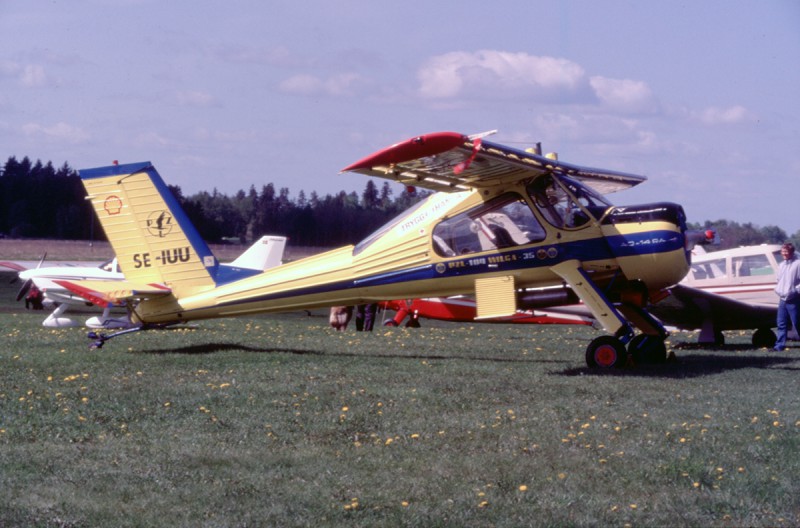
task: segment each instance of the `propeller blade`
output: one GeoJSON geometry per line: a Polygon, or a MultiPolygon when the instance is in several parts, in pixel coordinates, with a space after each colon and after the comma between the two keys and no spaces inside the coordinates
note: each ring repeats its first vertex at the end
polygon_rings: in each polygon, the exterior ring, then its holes
{"type": "Polygon", "coordinates": [[[38,264],[36,268],[37,269],[39,269],[41,267],[45,260],[47,256],[47,252],[45,251],[38,264]]]}
{"type": "Polygon", "coordinates": [[[19,301],[23,299],[30,289],[33,284],[33,283],[32,279],[27,279],[23,284],[16,297],[16,301],[19,301]]]}

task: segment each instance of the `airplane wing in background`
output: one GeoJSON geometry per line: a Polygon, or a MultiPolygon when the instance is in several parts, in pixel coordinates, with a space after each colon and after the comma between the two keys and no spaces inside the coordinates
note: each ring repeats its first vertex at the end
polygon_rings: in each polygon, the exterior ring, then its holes
{"type": "Polygon", "coordinates": [[[170,294],[172,290],[165,286],[157,284],[137,284],[125,280],[119,281],[87,280],[55,280],[59,285],[97,305],[104,307],[110,304],[120,304],[127,300],[138,300],[162,296],[170,294]]]}
{"type": "Polygon", "coordinates": [[[715,334],[723,330],[770,329],[775,326],[777,310],[776,306],[754,304],[738,301],[726,296],[679,284],[670,289],[670,295],[650,307],[649,311],[666,324],[683,329],[701,329],[700,342],[713,342],[716,338],[715,334]]]}
{"type": "Polygon", "coordinates": [[[619,172],[582,167],[562,162],[530,152],[490,142],[480,137],[472,137],[452,132],[440,132],[415,137],[377,152],[345,168],[342,172],[349,171],[390,179],[410,186],[417,186],[436,191],[460,191],[472,188],[487,188],[502,184],[507,185],[545,173],[557,173],[578,180],[602,194],[606,194],[629,188],[645,181],[647,177],[619,172]]]}
{"type": "Polygon", "coordinates": [[[7,261],[0,261],[0,266],[8,268],[15,271],[24,271],[29,269],[15,262],[7,261]]]}

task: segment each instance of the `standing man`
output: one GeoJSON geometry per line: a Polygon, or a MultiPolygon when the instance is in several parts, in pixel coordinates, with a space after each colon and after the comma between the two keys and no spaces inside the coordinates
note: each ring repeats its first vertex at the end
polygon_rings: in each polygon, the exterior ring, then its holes
{"type": "Polygon", "coordinates": [[[800,313],[800,259],[796,254],[794,245],[786,242],[781,249],[781,254],[784,260],[779,265],[775,291],[779,298],[777,317],[777,339],[774,350],[781,351],[785,349],[790,320],[792,325],[800,332],[798,328],[798,321],[800,313]]]}

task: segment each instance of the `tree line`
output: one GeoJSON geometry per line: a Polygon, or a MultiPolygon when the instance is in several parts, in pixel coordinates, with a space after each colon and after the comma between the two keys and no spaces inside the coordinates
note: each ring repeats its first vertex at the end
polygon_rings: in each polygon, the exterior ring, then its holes
{"type": "MultiPolygon", "coordinates": [[[[313,191],[307,196],[303,190],[293,199],[288,188],[277,189],[271,182],[258,189],[252,185],[247,192],[241,190],[230,196],[216,190],[185,196],[179,186],[168,186],[204,239],[209,242],[248,242],[266,234],[287,236],[294,246],[338,246],[354,243],[364,238],[378,227],[428,194],[424,191],[404,192],[395,197],[388,181],[379,188],[373,179],[368,179],[362,193],[340,191],[322,196],[313,191]]],[[[32,162],[27,156],[20,161],[12,155],[0,170],[0,235],[12,238],[31,238],[85,240],[106,240],[96,220],[77,172],[65,163],[57,170],[52,163],[32,162]]]]}
{"type": "MultiPolygon", "coordinates": [[[[303,190],[293,199],[288,188],[276,189],[271,182],[258,189],[254,186],[230,196],[216,190],[185,196],[178,186],[169,186],[202,237],[209,242],[233,241],[246,243],[266,234],[287,236],[294,246],[337,246],[354,243],[364,238],[375,229],[429,193],[421,191],[394,196],[388,181],[379,187],[369,178],[362,193],[342,191],[322,197],[313,191],[307,196],[303,190]]],[[[105,235],[98,226],[77,172],[66,163],[56,169],[51,162],[31,161],[27,156],[20,160],[12,155],[0,170],[0,236],[19,238],[65,239],[74,240],[105,240],[105,235]]],[[[790,237],[778,226],[759,226],[722,219],[688,225],[693,229],[715,229],[720,240],[719,249],[765,243],[782,243],[788,239],[800,244],[800,230],[790,237]]]]}

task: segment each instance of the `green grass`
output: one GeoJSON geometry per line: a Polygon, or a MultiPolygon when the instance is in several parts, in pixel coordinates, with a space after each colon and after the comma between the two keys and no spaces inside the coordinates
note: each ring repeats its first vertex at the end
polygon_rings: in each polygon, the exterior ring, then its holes
{"type": "Polygon", "coordinates": [[[0,336],[0,526],[517,526],[524,525],[795,526],[800,524],[800,397],[797,390],[798,347],[782,353],[750,349],[748,335],[729,332],[725,350],[701,349],[690,334],[673,334],[668,345],[679,357],[678,363],[601,373],[586,369],[582,352],[596,332],[592,328],[426,323],[422,329],[380,329],[372,333],[332,333],[322,312],[200,322],[197,328],[135,334],[110,341],[99,351],[89,351],[84,329],[51,330],[40,327],[44,314],[19,311],[13,304],[14,287],[0,276],[0,336]]]}

